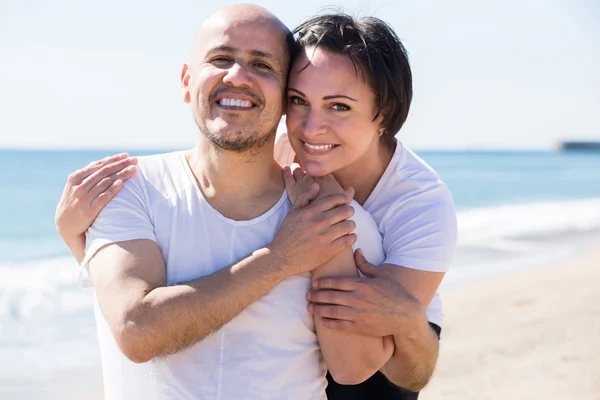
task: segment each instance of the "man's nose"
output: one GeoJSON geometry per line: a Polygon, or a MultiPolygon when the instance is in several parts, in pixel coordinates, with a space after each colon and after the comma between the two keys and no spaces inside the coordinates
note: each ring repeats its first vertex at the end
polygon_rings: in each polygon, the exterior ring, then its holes
{"type": "Polygon", "coordinates": [[[239,87],[247,86],[251,86],[252,80],[245,66],[239,63],[235,63],[228,69],[227,74],[223,77],[223,82],[239,87]]]}

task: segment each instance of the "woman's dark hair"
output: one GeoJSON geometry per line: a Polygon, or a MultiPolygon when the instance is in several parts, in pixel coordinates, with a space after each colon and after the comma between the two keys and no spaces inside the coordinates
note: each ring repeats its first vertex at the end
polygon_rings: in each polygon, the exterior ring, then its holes
{"type": "Polygon", "coordinates": [[[383,113],[383,117],[381,125],[384,130],[382,136],[387,144],[392,144],[395,135],[403,125],[407,118],[412,98],[412,76],[407,53],[403,45],[391,26],[376,17],[367,17],[358,19],[343,13],[337,13],[316,16],[299,25],[294,31],[299,48],[317,47],[333,53],[349,56],[357,72],[361,72],[366,81],[374,92],[376,113],[374,119],[383,113]]]}

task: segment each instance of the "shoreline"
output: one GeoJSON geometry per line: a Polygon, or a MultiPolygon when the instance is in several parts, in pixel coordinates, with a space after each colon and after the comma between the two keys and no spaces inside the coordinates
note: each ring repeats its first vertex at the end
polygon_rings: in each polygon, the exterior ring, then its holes
{"type": "Polygon", "coordinates": [[[524,269],[482,281],[471,282],[441,291],[446,317],[440,345],[440,357],[432,380],[419,397],[423,400],[512,399],[516,400],[561,399],[600,400],[600,245],[568,260],[524,269]]]}

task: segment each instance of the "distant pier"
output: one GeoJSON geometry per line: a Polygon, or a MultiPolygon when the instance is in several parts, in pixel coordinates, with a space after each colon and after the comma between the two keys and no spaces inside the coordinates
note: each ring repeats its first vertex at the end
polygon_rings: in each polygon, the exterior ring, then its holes
{"type": "Polygon", "coordinates": [[[567,141],[559,143],[558,147],[558,151],[595,151],[600,152],[600,141],[567,141]]]}

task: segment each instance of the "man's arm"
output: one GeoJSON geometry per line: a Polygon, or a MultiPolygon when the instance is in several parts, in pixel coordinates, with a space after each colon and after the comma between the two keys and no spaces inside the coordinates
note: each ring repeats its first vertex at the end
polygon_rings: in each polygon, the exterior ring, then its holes
{"type": "Polygon", "coordinates": [[[134,362],[146,362],[156,357],[174,353],[193,344],[219,329],[237,315],[246,307],[266,294],[286,277],[283,266],[270,249],[259,249],[239,262],[208,276],[175,286],[166,286],[166,270],[158,245],[153,241],[143,239],[111,244],[101,249],[90,262],[90,273],[102,311],[122,352],[134,362]]]}
{"type": "Polygon", "coordinates": [[[237,315],[246,307],[263,296],[286,277],[308,271],[326,262],[342,250],[351,246],[355,240],[355,236],[350,234],[354,228],[354,222],[345,220],[351,216],[352,210],[345,195],[333,195],[322,199],[302,209],[292,209],[285,219],[279,231],[270,245],[253,253],[244,259],[216,273],[186,283],[173,286],[166,286],[166,273],[163,259],[157,244],[151,240],[141,239],[109,244],[98,250],[89,263],[90,275],[98,297],[99,304],[122,352],[134,362],[145,362],[155,357],[170,354],[191,345],[217,330],[237,315]]]}
{"type": "Polygon", "coordinates": [[[437,334],[430,326],[425,312],[445,274],[438,272],[430,272],[411,269],[391,264],[385,264],[378,268],[389,272],[389,276],[404,287],[413,299],[411,307],[413,311],[411,319],[412,323],[406,323],[396,329],[393,335],[395,347],[393,355],[380,371],[391,381],[398,386],[417,392],[423,389],[431,378],[437,362],[439,351],[439,340],[437,334]]]}

